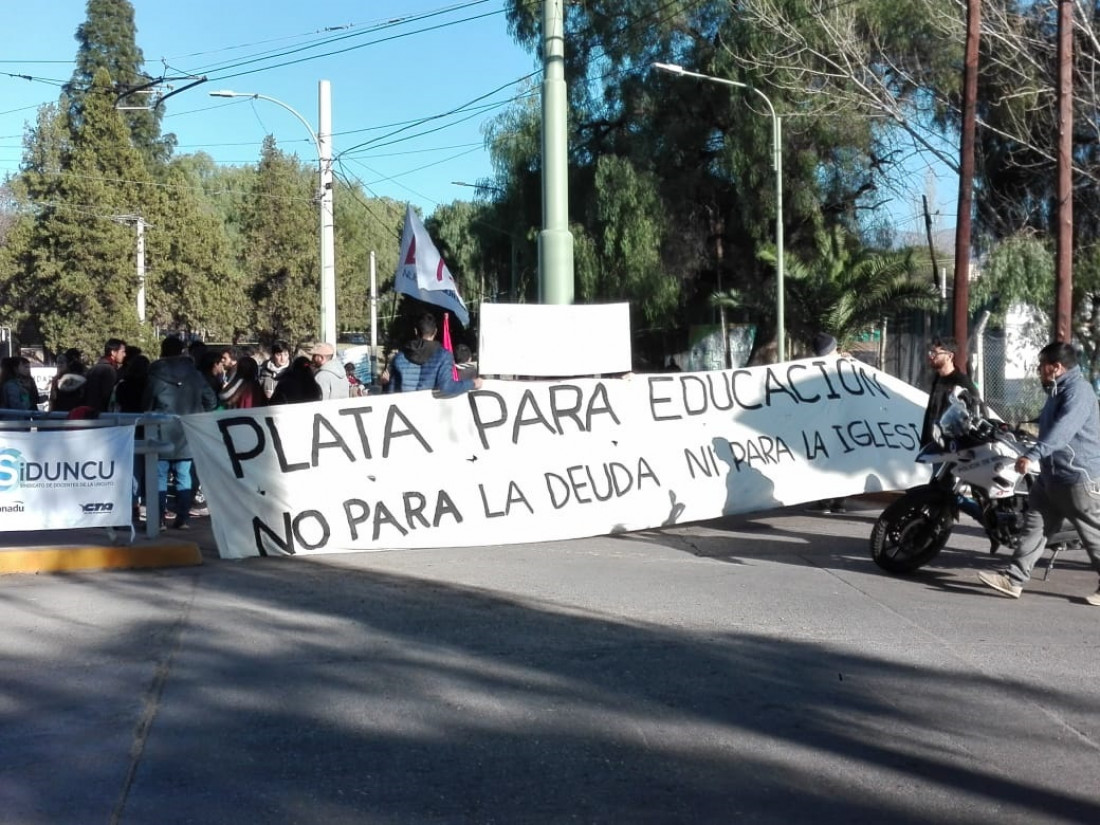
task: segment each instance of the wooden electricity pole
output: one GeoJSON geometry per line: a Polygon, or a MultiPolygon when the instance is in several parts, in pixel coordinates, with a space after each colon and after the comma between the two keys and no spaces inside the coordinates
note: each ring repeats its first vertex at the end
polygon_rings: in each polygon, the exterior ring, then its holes
{"type": "Polygon", "coordinates": [[[1072,79],[1073,57],[1073,0],[1059,0],[1058,32],[1058,122],[1057,173],[1057,202],[1056,293],[1054,328],[1053,332],[1054,340],[1067,343],[1072,339],[1072,311],[1073,207],[1072,178],[1073,156],[1073,90],[1072,79]]]}
{"type": "Polygon", "coordinates": [[[955,251],[953,321],[953,333],[958,345],[955,362],[960,371],[967,372],[968,343],[969,297],[968,285],[971,241],[972,207],[976,120],[976,98],[981,16],[980,11],[980,0],[967,0],[967,21],[963,86],[959,186],[955,251]]]}

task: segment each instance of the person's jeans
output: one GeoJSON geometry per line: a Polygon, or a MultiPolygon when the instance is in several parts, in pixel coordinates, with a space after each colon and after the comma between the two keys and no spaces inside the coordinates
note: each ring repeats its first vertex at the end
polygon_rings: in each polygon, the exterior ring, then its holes
{"type": "Polygon", "coordinates": [[[188,520],[193,496],[192,485],[192,459],[180,459],[172,460],[160,459],[157,463],[157,473],[158,495],[162,519],[167,508],[167,499],[168,479],[170,470],[174,470],[176,475],[176,523],[181,524],[188,520]]]}
{"type": "Polygon", "coordinates": [[[1045,550],[1047,537],[1059,531],[1064,520],[1068,520],[1076,529],[1095,569],[1100,573],[1100,481],[1086,481],[1068,485],[1056,484],[1040,476],[1029,493],[1029,510],[1025,518],[1020,544],[1006,573],[1014,583],[1022,585],[1029,581],[1033,569],[1045,550]]]}

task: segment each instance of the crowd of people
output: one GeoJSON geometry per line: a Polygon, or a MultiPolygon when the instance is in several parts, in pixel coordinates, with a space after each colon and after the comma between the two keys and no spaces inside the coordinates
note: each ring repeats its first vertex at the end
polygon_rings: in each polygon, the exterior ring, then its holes
{"type": "MultiPolygon", "coordinates": [[[[354,363],[340,364],[334,344],[320,341],[294,355],[286,341],[275,340],[267,353],[236,347],[210,348],[199,340],[188,345],[173,335],[163,339],[159,358],[153,361],[118,337],[108,339],[97,362],[86,367],[81,351],[69,348],[60,355],[48,395],[49,410],[67,412],[72,418],[93,417],[106,411],[164,413],[179,416],[218,409],[241,409],[354,397],[377,392],[433,391],[446,398],[483,386],[468,348],[460,344],[454,354],[437,340],[439,328],[435,316],[427,312],[416,320],[415,335],[386,360],[375,384],[367,385],[357,376],[354,363]]],[[[1050,397],[1039,418],[1039,437],[1015,468],[1022,474],[1036,464],[1040,467],[1020,545],[1004,571],[980,574],[981,582],[1006,596],[1019,598],[1050,533],[1065,519],[1075,526],[1094,566],[1100,571],[1100,415],[1094,392],[1082,375],[1072,346],[1053,342],[1040,353],[1039,372],[1050,397]]],[[[930,440],[934,426],[958,388],[973,402],[984,407],[977,387],[954,363],[958,348],[953,339],[936,338],[927,353],[933,379],[923,423],[922,442],[930,440]]],[[[186,529],[194,485],[190,453],[178,418],[165,426],[161,436],[172,445],[158,460],[158,500],[164,514],[170,477],[176,480],[176,512],[171,526],[186,529]]],[[[33,411],[42,400],[25,356],[0,360],[0,408],[33,411]]],[[[823,332],[813,340],[812,350],[818,358],[838,352],[836,338],[823,332]]],[[[842,498],[817,503],[826,512],[845,512],[842,498]]],[[[1100,591],[1088,597],[1087,603],[1100,606],[1100,591]]]]}
{"type": "MultiPolygon", "coordinates": [[[[269,405],[349,398],[384,392],[433,391],[442,396],[453,396],[482,386],[469,346],[460,343],[452,353],[437,340],[439,328],[435,316],[427,312],[415,321],[414,335],[398,349],[389,352],[369,383],[361,379],[355,363],[340,363],[334,344],[324,341],[295,350],[284,340],[274,340],[267,350],[244,346],[210,346],[198,339],[184,345],[183,354],[215,395],[215,409],[245,409],[269,405]]],[[[139,347],[113,337],[106,340],[101,355],[91,364],[79,349],[67,349],[57,356],[55,373],[50,382],[48,396],[39,396],[27,357],[16,356],[0,360],[0,409],[33,411],[45,403],[51,412],[75,413],[74,417],[86,417],[108,412],[140,413],[148,410],[145,392],[154,362],[139,347]]]]}
{"type": "MultiPolygon", "coordinates": [[[[396,353],[389,368],[381,372],[380,383],[366,384],[358,377],[354,363],[341,364],[334,344],[321,341],[295,351],[285,340],[274,340],[267,351],[241,346],[211,347],[199,340],[188,343],[173,334],[161,340],[159,357],[152,360],[137,347],[119,338],[108,338],[98,359],[89,365],[80,349],[67,349],[58,356],[48,395],[40,395],[26,357],[4,358],[0,363],[0,409],[34,411],[45,401],[50,412],[64,412],[71,418],[94,418],[105,413],[161,413],[178,416],[222,409],[251,409],[263,406],[344,399],[385,391],[437,390],[444,395],[454,395],[482,385],[468,363],[459,379],[453,356],[435,340],[437,328],[433,315],[418,319],[416,337],[396,353]]],[[[163,527],[187,529],[198,484],[183,429],[178,418],[162,425],[161,438],[171,445],[158,459],[157,494],[163,527]],[[168,487],[175,485],[174,515],[168,513],[168,487]]],[[[135,521],[145,496],[140,472],[135,466],[135,521]]]]}

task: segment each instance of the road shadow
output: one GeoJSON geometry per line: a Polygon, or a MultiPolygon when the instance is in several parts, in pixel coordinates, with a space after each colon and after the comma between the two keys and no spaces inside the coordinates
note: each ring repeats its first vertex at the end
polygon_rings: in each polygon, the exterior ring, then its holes
{"type": "MultiPolygon", "coordinates": [[[[173,571],[65,577],[66,587],[95,589],[101,603],[143,608],[149,615],[88,636],[80,658],[110,687],[126,673],[146,672],[147,686],[131,701],[89,694],[87,680],[51,677],[48,670],[10,667],[4,675],[3,740],[8,777],[0,785],[6,821],[65,823],[100,819],[88,813],[113,807],[118,823],[269,822],[410,822],[509,823],[604,822],[925,823],[934,807],[942,818],[977,822],[995,806],[1020,820],[1100,821],[1100,800],[1001,770],[982,740],[963,753],[943,747],[942,731],[966,730],[998,703],[1039,702],[1086,713],[1092,699],[1069,686],[1029,684],[959,666],[921,672],[883,655],[744,629],[698,630],[618,618],[483,589],[358,568],[340,560],[267,558],[173,571]],[[116,761],[92,758],[106,742],[132,754],[124,771],[116,761]],[[130,719],[133,740],[107,736],[130,719]],[[902,778],[922,804],[896,788],[902,778]]],[[[5,605],[57,618],[56,606],[36,604],[32,587],[5,590],[5,605]]],[[[1026,734],[1007,713],[992,736],[1000,746],[1026,734]]],[[[73,609],[73,628],[97,622],[73,609]]],[[[1034,759],[1046,759],[1048,744],[1032,742],[1034,759]]]]}

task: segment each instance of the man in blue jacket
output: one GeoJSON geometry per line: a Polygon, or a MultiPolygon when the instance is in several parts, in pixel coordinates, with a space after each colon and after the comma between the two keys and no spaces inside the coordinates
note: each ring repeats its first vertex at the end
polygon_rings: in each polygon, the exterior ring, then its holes
{"type": "MultiPolygon", "coordinates": [[[[1058,530],[1065,517],[1077,530],[1095,569],[1100,573],[1100,410],[1095,393],[1077,365],[1075,350],[1066,343],[1054,342],[1040,350],[1038,367],[1043,387],[1049,396],[1040,414],[1038,439],[1032,447],[1015,462],[1016,472],[1026,473],[1036,461],[1040,474],[1029,494],[1029,507],[1018,548],[1008,568],[1000,573],[979,573],[979,580],[1007,597],[1019,597],[1046,545],[1046,536],[1058,530]]],[[[1100,606],[1099,590],[1085,599],[1089,605],[1100,606]]]]}
{"type": "Polygon", "coordinates": [[[461,394],[482,387],[482,379],[477,377],[455,381],[453,373],[454,367],[453,355],[435,340],[438,328],[434,315],[426,313],[417,320],[418,337],[405,345],[394,358],[390,370],[390,377],[393,392],[404,392],[422,390],[439,390],[442,396],[447,397],[461,394]]]}

